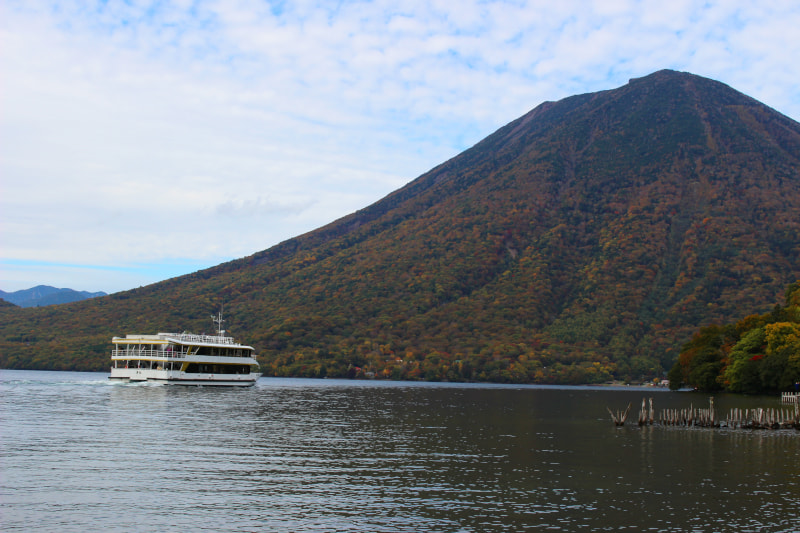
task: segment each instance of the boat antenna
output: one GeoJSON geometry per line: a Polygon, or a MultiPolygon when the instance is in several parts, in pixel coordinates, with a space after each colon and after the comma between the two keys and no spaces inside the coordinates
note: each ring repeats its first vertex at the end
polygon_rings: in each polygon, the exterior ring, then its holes
{"type": "Polygon", "coordinates": [[[221,328],[223,328],[223,323],[226,321],[221,317],[223,316],[222,312],[223,306],[221,306],[221,309],[217,315],[211,315],[212,320],[217,327],[218,332],[218,336],[223,337],[225,336],[225,330],[221,328]]]}

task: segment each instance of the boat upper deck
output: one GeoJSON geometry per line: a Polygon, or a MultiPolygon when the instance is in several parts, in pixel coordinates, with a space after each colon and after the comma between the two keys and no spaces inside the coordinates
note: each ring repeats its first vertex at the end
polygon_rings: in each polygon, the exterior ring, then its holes
{"type": "Polygon", "coordinates": [[[143,335],[129,334],[124,337],[114,337],[111,341],[115,344],[172,344],[226,348],[239,348],[249,350],[253,350],[253,348],[236,342],[233,337],[207,335],[203,334],[198,335],[189,333],[166,333],[160,332],[156,335],[143,335]]]}

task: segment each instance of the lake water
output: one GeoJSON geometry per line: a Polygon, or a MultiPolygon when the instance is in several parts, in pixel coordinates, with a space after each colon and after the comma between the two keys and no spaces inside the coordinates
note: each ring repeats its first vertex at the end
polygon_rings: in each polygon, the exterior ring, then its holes
{"type": "MultiPolygon", "coordinates": [[[[689,531],[784,532],[800,530],[800,430],[763,431],[625,426],[615,429],[606,410],[641,404],[642,397],[654,397],[656,409],[706,405],[706,395],[648,390],[261,378],[255,387],[241,389],[111,384],[105,374],[0,370],[0,528],[4,531],[376,531],[380,532],[433,531],[689,531]]],[[[716,397],[719,413],[731,407],[780,407],[778,398],[716,397]]]]}

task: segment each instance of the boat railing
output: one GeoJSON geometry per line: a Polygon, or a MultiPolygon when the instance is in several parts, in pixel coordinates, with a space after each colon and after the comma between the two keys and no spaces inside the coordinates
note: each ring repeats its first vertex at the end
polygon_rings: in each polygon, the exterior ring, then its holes
{"type": "Polygon", "coordinates": [[[163,350],[155,349],[133,349],[129,350],[116,348],[112,350],[111,353],[112,357],[135,358],[147,357],[170,358],[183,358],[188,354],[178,351],[174,351],[170,349],[163,350]]]}
{"type": "Polygon", "coordinates": [[[160,335],[183,342],[218,344],[226,344],[231,345],[235,344],[234,337],[201,335],[186,333],[160,333],[160,335]]]}
{"type": "MultiPolygon", "coordinates": [[[[148,348],[134,349],[115,348],[111,350],[111,356],[118,358],[129,358],[131,359],[140,358],[179,359],[198,354],[194,353],[188,353],[184,350],[173,350],[170,346],[165,349],[152,349],[148,348]]],[[[228,353],[218,353],[214,352],[201,354],[204,356],[221,357],[252,357],[251,353],[247,350],[235,350],[228,353]]]]}

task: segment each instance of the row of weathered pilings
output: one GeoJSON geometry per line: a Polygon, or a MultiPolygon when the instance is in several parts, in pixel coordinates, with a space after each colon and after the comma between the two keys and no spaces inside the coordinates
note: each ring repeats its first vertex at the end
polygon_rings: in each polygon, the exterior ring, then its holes
{"type": "Polygon", "coordinates": [[[755,409],[732,409],[729,415],[724,422],[724,427],[748,429],[787,429],[792,428],[800,430],[800,417],[798,417],[798,407],[794,409],[774,409],[770,408],[766,409],[759,408],[755,409]]]}
{"type": "Polygon", "coordinates": [[[689,408],[683,409],[663,409],[659,418],[659,423],[663,425],[682,426],[713,427],[717,427],[720,425],[714,408],[714,400],[712,396],[709,400],[709,405],[708,409],[696,408],[691,404],[689,408]]]}
{"type": "MultiPolygon", "coordinates": [[[[763,408],[747,409],[735,408],[731,409],[725,418],[719,418],[716,413],[713,397],[709,397],[709,408],[696,408],[691,404],[689,408],[679,409],[664,409],[656,416],[652,398],[649,399],[649,408],[647,401],[643,397],[638,419],[638,426],[652,425],[717,428],[723,427],[741,429],[793,429],[800,430],[800,404],[787,408],[763,408]]],[[[619,411],[614,412],[607,408],[616,427],[625,425],[631,407],[629,403],[625,411],[619,411]]]]}

